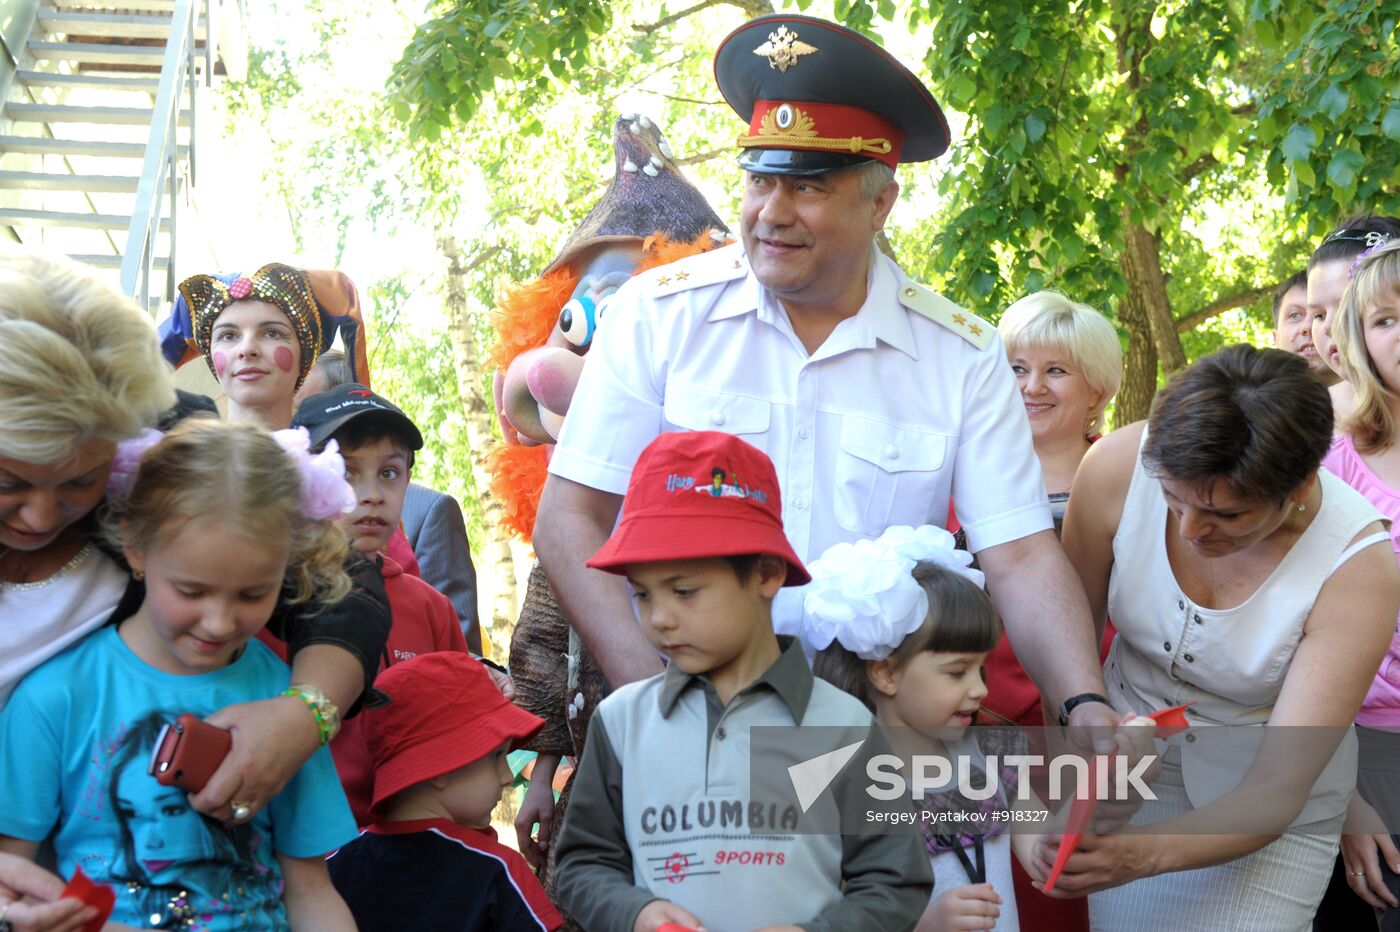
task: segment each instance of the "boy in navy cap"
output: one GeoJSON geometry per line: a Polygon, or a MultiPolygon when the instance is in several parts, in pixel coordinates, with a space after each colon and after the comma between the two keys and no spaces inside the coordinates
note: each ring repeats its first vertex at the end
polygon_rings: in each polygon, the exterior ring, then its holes
{"type": "MultiPolygon", "coordinates": [[[[390,402],[359,384],[348,383],[302,400],[292,425],[308,429],[313,452],[335,442],[345,462],[347,480],[355,491],[356,509],[340,521],[354,548],[380,564],[392,616],[384,663],[389,666],[427,652],[444,651],[467,653],[467,646],[451,601],[421,579],[410,574],[381,551],[399,525],[415,452],[423,447],[423,437],[410,418],[390,402]]],[[[362,716],[346,721],[340,733],[331,743],[336,765],[358,825],[368,821],[372,772],[362,716]]]]}
{"type": "Polygon", "coordinates": [[[664,433],[643,451],[630,480],[621,524],[587,565],[628,577],[647,640],[671,660],[665,673],[618,689],[597,706],[556,850],[560,905],[585,929],[652,932],[667,922],[726,931],[800,923],[811,929],[912,929],[928,901],[932,881],[922,847],[913,834],[873,835],[800,830],[798,809],[776,806],[755,825],[753,808],[764,809],[750,786],[750,729],[756,726],[844,726],[869,737],[872,716],[859,701],[811,675],[799,641],[774,636],[771,603],[782,586],[804,584],[811,579],[784,535],[779,490],[772,464],[763,453],[728,433],[664,433]]]}

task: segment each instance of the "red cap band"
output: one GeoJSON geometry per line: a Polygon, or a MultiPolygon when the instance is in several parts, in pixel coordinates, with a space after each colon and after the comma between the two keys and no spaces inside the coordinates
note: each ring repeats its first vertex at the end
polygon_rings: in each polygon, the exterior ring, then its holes
{"type": "Polygon", "coordinates": [[[893,168],[897,166],[905,133],[898,125],[873,112],[851,106],[803,101],[774,101],[760,100],[755,102],[748,136],[738,139],[739,147],[806,150],[862,155],[881,161],[893,168]]]}

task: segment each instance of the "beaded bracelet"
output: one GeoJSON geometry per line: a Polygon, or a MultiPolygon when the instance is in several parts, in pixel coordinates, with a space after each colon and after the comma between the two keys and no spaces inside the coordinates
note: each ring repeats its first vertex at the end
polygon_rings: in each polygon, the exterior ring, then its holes
{"type": "Polygon", "coordinates": [[[297,697],[303,701],[314,716],[318,730],[321,745],[325,745],[336,736],[341,726],[341,716],[338,707],[324,695],[322,691],[311,685],[300,684],[292,685],[279,695],[297,697]]]}

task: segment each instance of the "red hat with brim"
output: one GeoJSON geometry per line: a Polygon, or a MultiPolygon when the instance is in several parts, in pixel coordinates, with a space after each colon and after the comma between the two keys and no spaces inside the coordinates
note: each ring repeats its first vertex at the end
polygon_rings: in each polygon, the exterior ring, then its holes
{"type": "Polygon", "coordinates": [[[544,726],[544,720],[518,707],[505,698],[482,664],[463,652],[445,651],[421,654],[386,669],[376,680],[375,687],[389,696],[389,704],[363,712],[368,718],[368,745],[375,766],[372,810],[404,789],[458,769],[483,758],[504,743],[518,744],[530,738],[544,726]]]}
{"type": "Polygon", "coordinates": [[[590,567],[622,575],[629,564],[759,554],[777,555],[789,565],[784,585],[805,585],[811,578],[784,533],[778,480],[772,463],[763,452],[732,435],[720,431],[662,433],[645,448],[635,464],[624,501],[622,519],[605,545],[586,563],[590,567]]]}

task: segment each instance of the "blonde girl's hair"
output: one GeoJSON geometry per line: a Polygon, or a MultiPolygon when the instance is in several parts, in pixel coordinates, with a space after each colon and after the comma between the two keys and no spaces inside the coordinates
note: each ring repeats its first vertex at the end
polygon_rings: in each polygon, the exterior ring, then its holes
{"type": "Polygon", "coordinates": [[[1101,396],[1097,409],[1091,412],[1085,435],[1101,434],[1105,427],[1105,410],[1121,384],[1123,353],[1121,343],[1114,327],[1102,314],[1087,305],[1074,302],[1059,292],[1047,290],[1029,294],[1009,306],[997,326],[1009,359],[1014,359],[1016,354],[1032,347],[1063,353],[1071,364],[1081,370],[1091,389],[1101,396]]]}
{"type": "Polygon", "coordinates": [[[293,461],[269,433],[249,423],[231,423],[201,418],[184,421],[143,454],[128,496],[111,502],[103,517],[104,528],[114,543],[141,551],[169,540],[194,521],[214,519],[236,529],[240,536],[272,546],[284,541],[290,546],[285,587],[287,604],[313,601],[328,605],[347,596],[352,586],[343,566],[348,550],[346,535],[335,523],[310,519],[302,513],[302,479],[293,461]]]}
{"type": "MultiPolygon", "coordinates": [[[[990,651],[998,644],[1001,627],[989,597],[982,589],[966,577],[939,564],[921,561],[911,572],[927,596],[929,609],[922,625],[903,640],[887,658],[891,666],[898,671],[924,651],[943,653],[981,653],[990,651]]],[[[876,692],[867,672],[867,662],[835,641],[829,647],[817,653],[813,663],[813,673],[856,697],[874,713],[876,692]]]]}
{"type": "Polygon", "coordinates": [[[1388,244],[1358,259],[1351,271],[1352,277],[1340,300],[1333,335],[1345,377],[1355,390],[1355,408],[1342,420],[1341,429],[1352,437],[1357,450],[1363,454],[1382,451],[1394,445],[1396,428],[1388,401],[1397,398],[1397,393],[1386,386],[1367,350],[1365,335],[1365,316],[1368,308],[1387,298],[1400,304],[1400,240],[1388,244]]]}
{"type": "Polygon", "coordinates": [[[134,436],[176,402],[172,373],[161,353],[154,323],[130,301],[83,267],[63,257],[11,244],[0,246],[0,456],[36,464],[60,464],[71,460],[83,444],[95,438],[116,443],[134,436]]]}

